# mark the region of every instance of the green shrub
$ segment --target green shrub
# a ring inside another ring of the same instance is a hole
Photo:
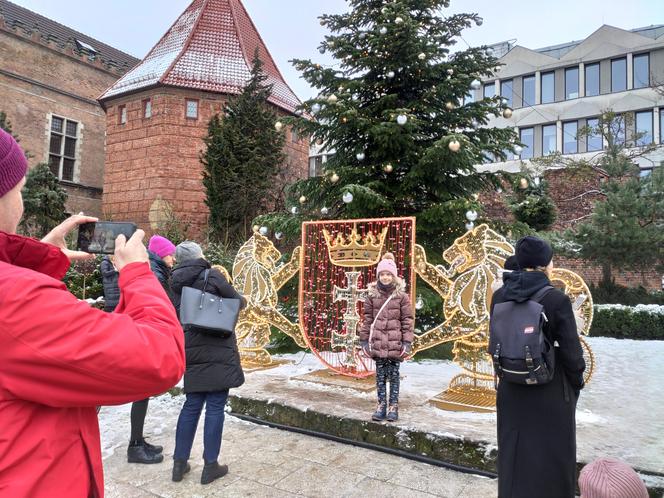
[[[600,282],[597,286],[593,285],[589,285],[594,304],[620,304],[628,306],[635,306],[639,304],[655,304],[664,305],[664,291],[658,291],[651,292],[641,286],[635,288],[631,288],[615,284],[615,282],[607,283]]]
[[[642,340],[664,340],[664,313],[647,311],[641,307],[636,308],[620,307],[606,308],[595,309],[593,321],[590,332],[590,336],[595,337],[607,337]]]

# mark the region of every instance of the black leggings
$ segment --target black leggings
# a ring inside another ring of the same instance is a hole
[[[389,402],[390,406],[397,406],[399,397],[399,381],[400,383],[399,373],[400,361],[393,359],[376,359],[376,373],[377,395],[379,404],[386,405],[386,385],[389,381]]]
[[[131,435],[130,442],[142,441],[143,437],[144,424],[147,412],[149,398],[144,400],[135,402],[132,404],[131,413]]]

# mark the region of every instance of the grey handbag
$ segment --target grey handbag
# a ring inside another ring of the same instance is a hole
[[[208,268],[205,272],[203,291],[190,287],[183,287],[181,296],[180,311],[180,321],[183,327],[193,327],[209,334],[224,337],[230,337],[234,332],[241,306],[241,300],[232,298],[224,298],[205,292],[208,282],[210,270]]]

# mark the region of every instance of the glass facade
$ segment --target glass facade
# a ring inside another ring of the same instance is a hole
[[[556,152],[557,151],[556,128],[556,124],[546,125],[542,126],[542,155],[547,156]]]
[[[579,70],[577,66],[572,68],[567,68],[565,71],[565,96],[566,100],[579,98]]]
[[[541,104],[550,103],[555,102],[555,73],[553,72],[541,73]]]
[[[588,97],[592,96],[596,96],[600,94],[600,63],[593,63],[585,66],[585,96]]]
[[[611,60],[611,92],[618,92],[626,90],[627,86],[627,67],[626,58],[622,58],[618,59]]]
[[[573,154],[578,152],[578,142],[577,138],[578,130],[578,124],[576,120],[575,121],[563,123],[563,154]]]

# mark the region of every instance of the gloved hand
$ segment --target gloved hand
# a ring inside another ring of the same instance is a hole
[[[412,348],[412,344],[409,342],[403,342],[400,357],[403,358],[409,356]]]
[[[366,356],[371,357],[369,345],[368,341],[361,341],[361,343],[360,344],[362,349]]]

